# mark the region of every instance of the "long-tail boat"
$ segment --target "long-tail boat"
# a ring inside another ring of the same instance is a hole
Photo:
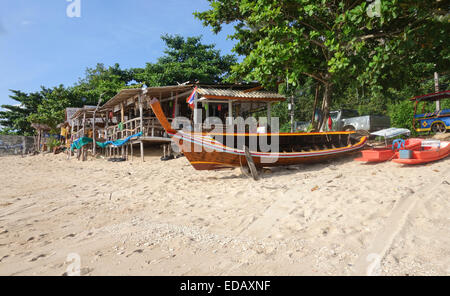
[[[257,143],[257,150],[249,152],[256,168],[295,165],[310,162],[315,162],[340,156],[360,150],[364,147],[367,141],[367,136],[357,137],[354,131],[344,132],[290,133],[219,133],[193,132],[173,129],[166,117],[157,98],[150,101],[150,106],[164,129],[172,139],[179,147],[193,167],[198,170],[212,170],[244,166],[248,164],[244,147],[236,147],[238,143],[242,143],[251,149],[251,143]],[[269,141],[275,135],[279,141],[278,152],[263,152],[261,148],[261,142]],[[227,144],[227,139],[232,139],[232,145]]]

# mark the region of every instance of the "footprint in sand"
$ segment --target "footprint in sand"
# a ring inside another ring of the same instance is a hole
[[[9,257],[9,255],[7,255],[3,256],[1,259],[0,257],[0,262],[1,262],[5,259]]]
[[[38,256],[33,258],[30,260],[28,261],[30,262],[34,262],[40,259],[40,258],[44,258],[48,255],[44,254],[42,254]]]
[[[134,251],[125,257],[129,257],[135,253],[143,253],[144,250],[142,249],[138,249]]]
[[[63,238],[64,239],[68,238],[72,238],[76,236],[77,235],[72,233],[68,235]]]

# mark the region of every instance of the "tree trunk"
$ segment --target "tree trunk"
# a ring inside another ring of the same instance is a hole
[[[311,121],[312,127],[312,131],[317,131],[318,129],[318,125],[319,123],[315,120],[315,116],[318,102],[319,96],[320,85],[318,82],[316,86],[315,99],[313,107],[313,112]]]
[[[330,104],[331,88],[331,84],[329,83],[325,83],[324,85],[324,89],[322,107],[322,119],[318,127],[320,131],[324,131],[325,130],[327,126],[330,109]]]

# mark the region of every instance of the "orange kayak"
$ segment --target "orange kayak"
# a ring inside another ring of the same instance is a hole
[[[440,160],[450,155],[450,142],[446,141],[441,141],[439,147],[423,147],[422,150],[418,150],[412,151],[412,156],[408,159],[403,159],[399,158],[399,152],[397,152],[394,160],[393,161],[397,163],[414,165],[412,164],[422,164]]]
[[[398,151],[397,147],[393,148],[391,144],[389,146],[381,148],[366,149],[362,151],[362,157],[354,159],[356,161],[369,162],[382,162],[386,161],[391,160],[397,157],[395,152]],[[412,138],[405,141],[405,145],[400,148],[408,150],[418,150],[421,146],[422,139]]]

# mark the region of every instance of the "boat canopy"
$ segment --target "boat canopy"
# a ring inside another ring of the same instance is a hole
[[[441,92],[424,95],[419,96],[409,99],[412,101],[434,101],[442,99],[450,98],[450,90],[446,90],[448,91],[443,91]]]
[[[371,133],[371,135],[384,137],[384,138],[388,139],[396,137],[401,135],[405,135],[410,136],[411,133],[409,129],[399,128],[390,128],[386,129]]]

